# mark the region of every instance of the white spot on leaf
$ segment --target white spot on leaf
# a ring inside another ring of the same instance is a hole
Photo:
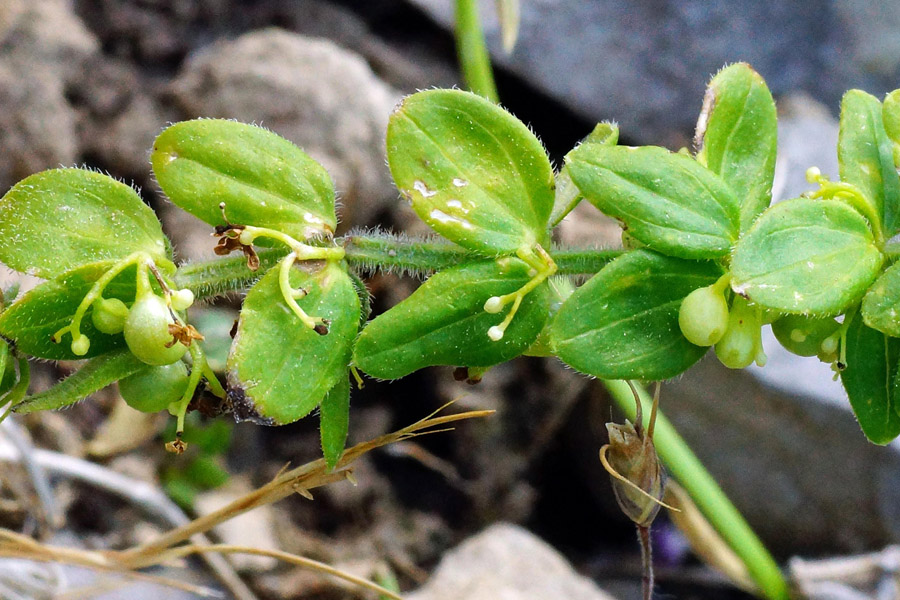
[[[415,180],[413,188],[421,194],[423,198],[428,198],[437,194],[437,192],[429,190],[426,186],[425,183],[419,180]]]

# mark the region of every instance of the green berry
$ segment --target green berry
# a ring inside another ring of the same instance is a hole
[[[841,325],[832,318],[816,318],[799,315],[787,315],[772,323],[772,330],[777,340],[789,351],[800,356],[815,356],[821,352],[832,355],[836,350],[836,343],[827,341]]]
[[[129,406],[139,411],[151,413],[166,410],[169,405],[180,400],[184,394],[188,384],[189,376],[185,365],[181,360],[167,365],[150,367],[119,381],[119,393]]]
[[[129,313],[129,309],[121,300],[113,298],[100,298],[93,303],[92,317],[92,321],[96,329],[102,333],[109,334],[117,334],[123,331],[125,322]]]
[[[736,296],[729,317],[728,328],[715,347],[716,354],[722,364],[729,368],[740,369],[748,366],[755,361],[760,364],[764,364],[765,358],[761,345],[761,325],[758,311],[753,307],[748,306],[747,301],[740,296]]]
[[[686,339],[697,346],[711,346],[717,343],[723,336],[728,328],[729,318],[729,309],[723,292],[714,285],[693,290],[683,301],[679,311],[679,326]]]
[[[174,322],[164,299],[150,292],[137,300],[131,308],[124,326],[124,335],[126,343],[133,354],[142,361],[151,365],[167,365],[180,359],[188,349],[178,341],[173,345],[166,347],[174,339],[167,327]]]

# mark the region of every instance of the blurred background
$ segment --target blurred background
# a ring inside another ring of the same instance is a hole
[[[385,165],[384,132],[389,112],[402,96],[424,88],[462,86],[454,49],[451,0],[0,0],[0,191],[37,170],[83,164],[134,184],[160,216],[182,262],[213,257],[209,227],[167,204],[151,177],[148,156],[153,140],[167,123],[198,117],[220,117],[261,124],[296,143],[329,169],[342,202],[340,233],[366,226],[426,234],[427,229],[398,197]],[[639,598],[640,559],[632,525],[618,510],[597,456],[609,417],[621,422],[599,385],[551,360],[528,358],[493,368],[476,387],[454,381],[451,368],[430,368],[394,383],[370,382],[352,395],[350,444],[405,426],[455,398],[455,409],[490,408],[497,414],[446,433],[390,446],[363,459],[356,467],[357,484],[337,483],[317,492],[314,503],[297,496],[248,515],[215,533],[226,541],[300,553],[369,577],[393,574],[411,598],[621,598]],[[843,92],[856,86],[878,96],[900,85],[900,3],[884,1],[759,2],[522,0],[519,40],[511,54],[502,51],[493,3],[484,2],[484,21],[502,104],[535,130],[556,163],[600,120],[618,121],[623,143],[689,147],[706,82],[725,63],[747,61],[767,80],[779,106],[779,157],[774,194],[780,200],[806,191],[804,171],[814,164],[835,178],[838,106]],[[770,367],[731,373],[709,357],[663,390],[663,408],[778,559],[831,557],[882,550],[900,540],[900,457],[895,446],[880,448],[865,442],[828,367],[781,353],[770,339]],[[167,418],[130,411],[111,388],[65,412],[33,415],[14,423],[23,442],[90,461],[163,489],[191,515],[207,512],[272,478],[288,461],[295,466],[320,457],[316,417],[276,429],[195,418],[192,451],[178,459],[163,452]],[[0,451],[0,525],[37,532],[58,543],[94,548],[126,548],[171,526],[126,499],[60,473],[52,476],[52,519],[15,453]],[[0,591],[34,580],[17,598],[194,598],[193,594],[76,570],[0,561]],[[665,598],[750,598],[692,555],[682,535],[662,516],[655,525],[658,591]],[[259,599],[358,598],[361,593],[269,559],[242,558],[234,564]],[[618,245],[619,227],[582,205],[559,228],[559,242],[574,245]],[[194,311],[191,318],[207,336],[212,359],[222,366],[240,297],[232,297]],[[419,282],[385,275],[368,280],[377,314],[406,296]],[[34,389],[46,386],[74,367],[65,364],[37,366]],[[217,586],[199,562],[174,575]],[[0,284],[35,283],[0,266]],[[893,574],[890,565],[877,568],[876,582]],[[486,592],[465,591],[477,581]]]

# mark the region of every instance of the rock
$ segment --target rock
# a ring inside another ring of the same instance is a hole
[[[485,29],[495,62],[592,120],[615,119],[621,124],[623,137],[646,143],[673,143],[694,127],[706,79],[728,62],[747,61],[763,75],[776,95],[803,88],[835,109],[843,91],[859,86],[877,95],[894,88],[900,78],[900,56],[895,33],[900,22],[900,4],[884,0],[879,2],[820,2],[813,8],[803,3],[759,3],[740,5],[724,1],[655,2],[651,0],[623,3],[606,0],[575,0],[567,2],[547,0],[522,3],[518,44],[510,56],[500,50],[499,27],[493,12],[493,3],[483,3]],[[453,22],[453,4],[444,0],[409,0],[449,29]]]
[[[176,119],[175,115],[166,113],[151,83],[146,76],[131,64],[103,55],[96,55],[89,60],[85,68],[91,72],[91,77],[79,79],[71,85],[67,97],[78,114],[78,134],[80,151],[119,177],[143,183],[150,181],[149,155],[154,139],[168,123]]]
[[[545,600],[549,598],[564,598],[568,600],[612,600],[610,596],[598,588],[588,579],[576,573],[569,563],[554,549],[523,528],[511,524],[502,523],[493,525],[447,553],[428,582],[420,589],[405,596],[409,600],[456,600],[463,597],[469,600]]]
[[[275,516],[271,505],[263,505],[225,521],[216,526],[213,530],[223,543],[265,550],[277,551],[281,550],[277,542],[275,526]],[[232,477],[224,487],[198,494],[195,500],[195,508],[199,516],[210,514],[254,490],[247,481],[239,477]],[[229,559],[237,570],[260,572],[274,568],[278,563],[277,558],[237,553],[230,555]]]
[[[372,224],[378,214],[396,203],[397,195],[385,166],[384,141],[387,120],[400,95],[378,79],[362,58],[327,41],[308,38],[277,29],[269,29],[246,34],[232,41],[218,42],[191,57],[171,88],[186,117],[222,117],[260,124],[295,142],[326,167],[334,180],[343,205],[340,216],[345,224],[359,225]]]
[[[99,49],[97,42],[71,10],[70,3],[63,0],[35,0],[17,8],[5,9],[0,18],[5,26],[0,29],[0,147],[0,190],[4,191],[17,181],[39,170],[56,166],[73,164],[78,156],[75,113],[68,104],[65,96],[67,83],[81,75],[83,62]]]

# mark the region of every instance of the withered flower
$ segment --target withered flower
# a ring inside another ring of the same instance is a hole
[[[634,385],[629,381],[637,405],[635,424],[628,422],[624,424],[606,423],[610,442],[600,449],[600,460],[604,467],[610,473],[616,499],[623,513],[640,527],[649,527],[658,513],[661,506],[666,506],[662,501],[667,476],[656,452],[652,439],[659,399],[659,383],[656,387],[649,424],[644,432],[640,399]]]

